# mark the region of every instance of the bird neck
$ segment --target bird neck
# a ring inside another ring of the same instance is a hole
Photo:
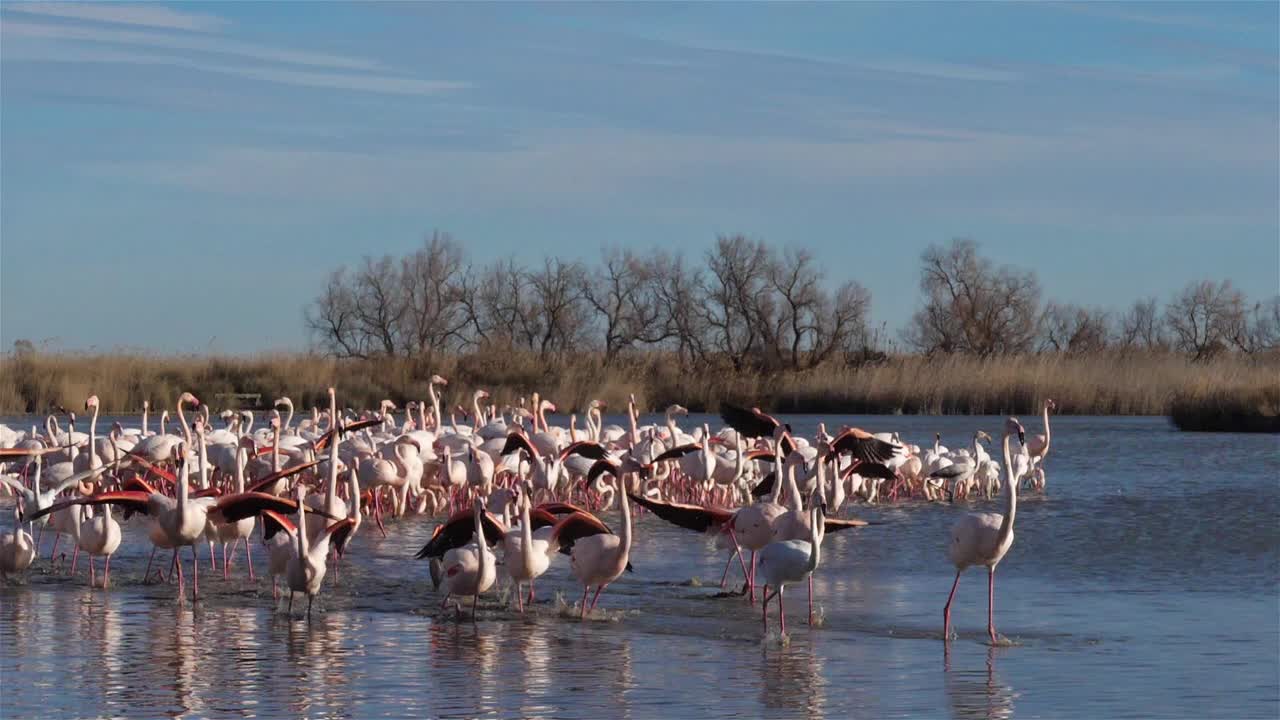
[[[797,513],[803,512],[803,501],[795,476],[795,464],[786,470],[789,493],[789,498],[792,510]]]
[[[809,572],[816,570],[820,562],[820,548],[824,533],[824,527],[823,516],[820,509],[816,505],[812,512],[810,530],[810,546],[809,558],[806,567]]]
[[[330,464],[328,480],[326,491],[326,510],[332,514],[333,510],[334,501],[337,494],[338,484],[338,464],[339,454],[338,450],[339,438],[339,433],[336,426],[333,431],[333,436],[330,448],[329,459]]]
[[[482,577],[486,574],[490,560],[483,528],[481,508],[477,505],[474,511],[475,535],[477,544],[479,563],[480,576]]]
[[[998,540],[1002,545],[1012,533],[1016,510],[1017,498],[1017,480],[1014,476],[1010,451],[1010,435],[1006,432],[1003,441],[1003,450],[1006,472],[1006,493],[1005,510],[999,530]]]
[[[309,540],[306,529],[306,514],[301,495],[298,498],[298,511],[297,534],[298,555],[300,560],[307,555],[309,547]]]
[[[524,570],[527,575],[532,575],[534,568],[534,560],[533,556],[531,520],[529,506],[529,502],[526,498],[522,497],[521,502],[521,535],[524,566]]]
[[[624,556],[629,554],[632,538],[632,523],[631,514],[629,508],[629,501],[621,477],[616,478],[618,492],[622,506],[622,518],[623,520],[620,535],[620,543]]]
[[[1042,457],[1047,454],[1049,448],[1051,435],[1050,431],[1049,412],[1049,405],[1046,403],[1044,407],[1043,414],[1044,438],[1044,444],[1040,454]]]

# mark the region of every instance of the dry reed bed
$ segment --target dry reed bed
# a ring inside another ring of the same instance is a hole
[[[490,390],[498,402],[511,402],[537,389],[567,410],[581,408],[593,396],[621,409],[632,392],[648,410],[679,402],[695,410],[713,410],[727,397],[781,412],[989,414],[1034,412],[1046,397],[1055,399],[1064,414],[1167,414],[1176,408],[1186,417],[1275,417],[1280,406],[1280,357],[1223,357],[1209,363],[1195,363],[1175,354],[1038,355],[984,359],[957,356],[931,359],[906,355],[858,368],[834,365],[804,372],[735,373],[727,367],[696,371],[682,369],[670,354],[650,353],[621,360],[606,368],[595,355],[571,355],[556,363],[514,353],[490,353],[411,360],[343,361],[305,354],[228,357],[50,354],[0,358],[0,413],[42,412],[59,405],[74,409],[91,393],[99,394],[105,412],[137,411],[144,399],[167,408],[181,390],[191,390],[217,407],[219,393],[262,393],[264,403],[286,394],[303,408],[319,401],[328,385],[338,386],[345,406],[370,408],[386,396],[398,402],[426,398],[426,379],[434,372],[450,378],[449,400],[456,404],[477,386]]]

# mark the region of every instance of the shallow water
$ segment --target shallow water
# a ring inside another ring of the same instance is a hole
[[[538,606],[524,617],[506,609],[502,592],[484,598],[476,625],[440,610],[423,562],[411,560],[435,522],[417,517],[389,525],[386,540],[366,524],[344,562],[339,583],[327,582],[312,623],[274,611],[269,581],[247,582],[242,549],[227,583],[207,568],[207,547],[202,547],[201,602],[179,606],[172,586],[140,584],[150,547],[137,520],[126,525],[126,542],[112,564],[113,589],[88,591],[83,569],[74,580],[48,570],[49,535],[25,583],[0,588],[0,717],[308,716],[689,717],[1276,717],[1280,710],[1280,440],[1267,436],[1174,433],[1162,418],[1055,418],[1046,497],[1020,502],[1014,546],[996,574],[996,623],[1013,646],[989,648],[985,635],[985,572],[964,575],[953,614],[961,637],[944,652],[941,610],[954,573],[944,554],[950,525],[969,505],[854,506],[848,513],[883,524],[828,536],[814,585],[821,626],[806,627],[803,587],[787,592],[789,640],[762,636],[759,611],[740,597],[716,597],[726,555],[701,537],[645,517],[637,527],[634,572],[607,589],[596,617],[582,624],[565,608],[580,597],[562,559],[537,583]],[[976,429],[999,430],[1000,418],[943,417],[826,418],[829,428],[846,422],[877,430],[900,430],[908,441],[930,442],[935,429],[957,445]],[[795,430],[811,435],[817,418],[791,416]],[[265,553],[255,546],[255,564],[265,571]],[[1026,417],[1029,432],[1039,432],[1039,420]]]

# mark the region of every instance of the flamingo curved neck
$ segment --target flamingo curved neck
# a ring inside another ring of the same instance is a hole
[[[1040,456],[1043,457],[1047,455],[1049,449],[1051,437],[1049,414],[1049,406],[1046,402],[1043,412],[1044,436],[1044,445],[1040,452]]]
[[[1017,495],[1017,481],[1014,474],[1010,451],[1010,436],[1006,431],[1003,441],[1003,450],[1006,472],[1006,488],[1005,509],[998,532],[998,544],[1002,546],[1007,542],[1012,533],[1016,513]]]

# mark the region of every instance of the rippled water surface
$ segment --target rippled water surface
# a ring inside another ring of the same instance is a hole
[[[997,573],[996,626],[1016,645],[996,648],[985,645],[985,572],[973,570],[962,579],[954,615],[961,637],[944,653],[941,612],[953,574],[944,553],[949,525],[969,507],[940,505],[854,506],[845,512],[882,524],[827,537],[815,588],[822,624],[807,628],[802,588],[788,594],[789,641],[762,637],[759,612],[740,597],[716,597],[725,555],[706,539],[646,517],[639,521],[631,573],[601,595],[602,616],[582,624],[560,605],[579,597],[563,557],[537,585],[539,604],[524,618],[507,609],[502,591],[484,599],[476,626],[440,611],[423,562],[411,560],[435,522],[417,517],[389,525],[386,540],[367,524],[355,541],[336,584],[329,579],[312,623],[274,611],[269,581],[247,582],[242,551],[228,583],[204,566],[200,603],[178,605],[173,586],[140,584],[150,547],[137,519],[126,524],[124,546],[113,562],[113,589],[88,591],[83,571],[74,579],[49,571],[50,534],[25,582],[0,588],[0,717],[316,716],[687,717],[1276,717],[1280,710],[1280,440],[1265,436],[1175,433],[1161,418],[1055,418],[1047,496],[1020,503],[1015,544]],[[848,422],[927,443],[936,429],[957,445],[981,427],[995,434],[999,418],[824,418],[830,426]],[[795,430],[811,434],[817,418],[790,417]],[[256,565],[264,573],[266,555],[256,546]],[[1039,432],[1039,420],[1026,418],[1030,432]]]

